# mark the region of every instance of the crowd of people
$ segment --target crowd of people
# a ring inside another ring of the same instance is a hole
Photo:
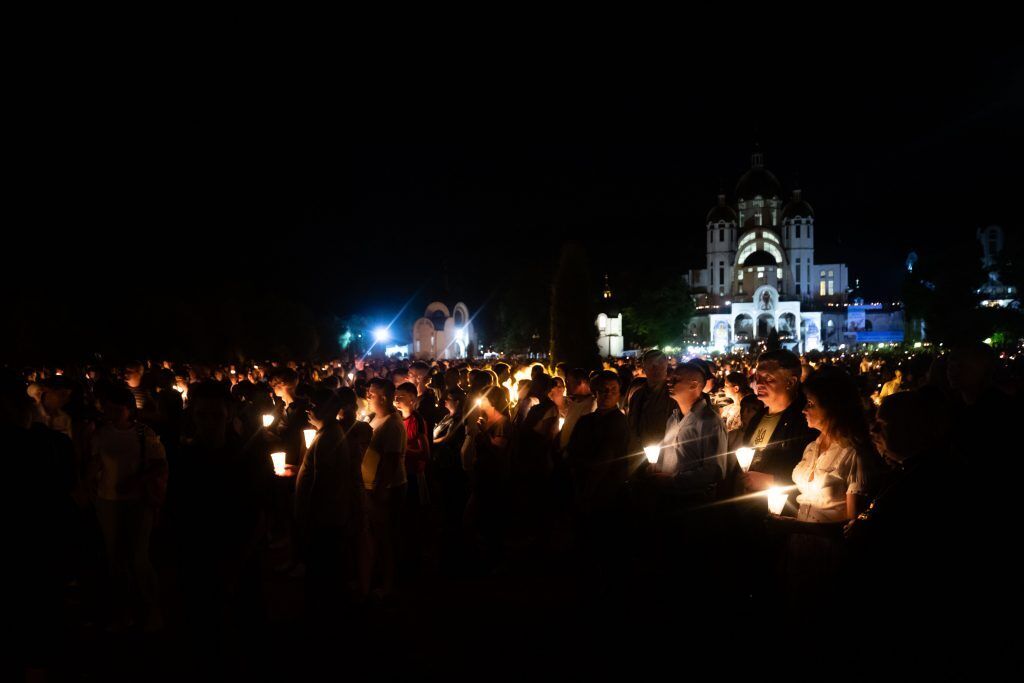
[[[1016,562],[1006,536],[1012,495],[984,490],[985,474],[1012,462],[1011,434],[1020,403],[1020,378],[985,344],[967,344],[939,354],[795,354],[787,350],[683,360],[654,350],[592,369],[512,360],[414,361],[383,359],[221,364],[133,362],[116,367],[40,368],[4,372],[2,392],[4,443],[9,445],[20,575],[12,592],[29,661],[44,661],[72,587],[81,600],[81,618],[110,631],[160,632],[168,609],[155,564],[173,567],[175,610],[196,648],[215,650],[226,632],[256,627],[266,615],[262,587],[267,568],[302,584],[310,623],[326,623],[347,610],[387,605],[438,577],[499,575],[520,560],[572,565],[581,590],[595,599],[629,599],[637,580],[674,588],[666,599],[706,610],[782,609],[839,629],[845,616],[899,604],[913,610],[948,609],[953,601],[985,601]]]

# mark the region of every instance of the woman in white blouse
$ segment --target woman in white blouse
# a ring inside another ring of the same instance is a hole
[[[792,477],[799,491],[796,501],[798,508],[796,520],[813,523],[840,523],[856,517],[864,508],[868,500],[868,471],[876,455],[870,441],[866,419],[857,389],[851,377],[839,369],[824,368],[807,379],[803,386],[806,402],[804,413],[809,427],[819,430],[819,436],[806,447],[801,462],[794,468]]]
[[[847,520],[854,518],[865,508],[871,493],[870,474],[878,457],[872,445],[860,397],[852,378],[840,369],[826,367],[812,374],[803,385],[806,402],[804,413],[809,427],[819,430],[819,436],[805,448],[802,460],[794,468],[792,478],[798,490],[796,517],[772,516],[776,529],[789,533],[783,579],[792,600],[819,600],[837,587],[836,578],[845,556],[841,530]]]

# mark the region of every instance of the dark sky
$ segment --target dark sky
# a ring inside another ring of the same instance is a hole
[[[1024,108],[1024,61],[1016,50],[873,52],[823,52],[724,57],[609,66],[580,59],[548,69],[503,68],[456,75],[423,70],[394,79],[339,70],[332,79],[212,69],[186,76],[173,68],[93,81],[70,78],[54,106],[41,107],[26,144],[25,171],[11,188],[29,205],[28,218],[14,236],[15,245],[46,265],[43,287],[101,287],[143,269],[158,287],[201,287],[237,281],[277,289],[321,311],[387,313],[418,289],[429,298],[441,294],[443,270],[453,274],[473,304],[537,254],[549,256],[566,237],[585,240],[601,270],[620,272],[648,262],[686,269],[704,263],[704,218],[722,181],[730,198],[757,140],[788,194],[797,177],[816,212],[816,261],[844,261],[873,297],[895,289],[904,258],[911,248],[925,253],[939,239],[970,239],[977,228],[994,222],[1020,234]]]

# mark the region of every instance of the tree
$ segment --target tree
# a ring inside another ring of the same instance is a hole
[[[552,366],[560,362],[565,362],[574,367],[599,368],[600,364],[597,345],[596,312],[596,288],[590,272],[588,257],[582,245],[571,242],[564,245],[552,288],[550,314],[551,345],[550,362]]]
[[[624,330],[631,344],[642,346],[682,345],[688,324],[695,311],[691,294],[680,273],[669,270],[649,269],[644,268],[633,271],[625,278],[625,289],[621,298],[626,304],[622,309]]]

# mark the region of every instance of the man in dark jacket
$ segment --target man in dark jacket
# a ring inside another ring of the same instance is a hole
[[[755,455],[746,477],[747,489],[762,490],[772,487],[792,485],[792,471],[800,461],[807,445],[817,437],[818,432],[808,427],[803,411],[805,401],[800,388],[801,367],[799,357],[786,349],[764,352],[758,359],[753,386],[757,396],[765,406],[751,422],[744,435],[744,444],[755,449]]]

